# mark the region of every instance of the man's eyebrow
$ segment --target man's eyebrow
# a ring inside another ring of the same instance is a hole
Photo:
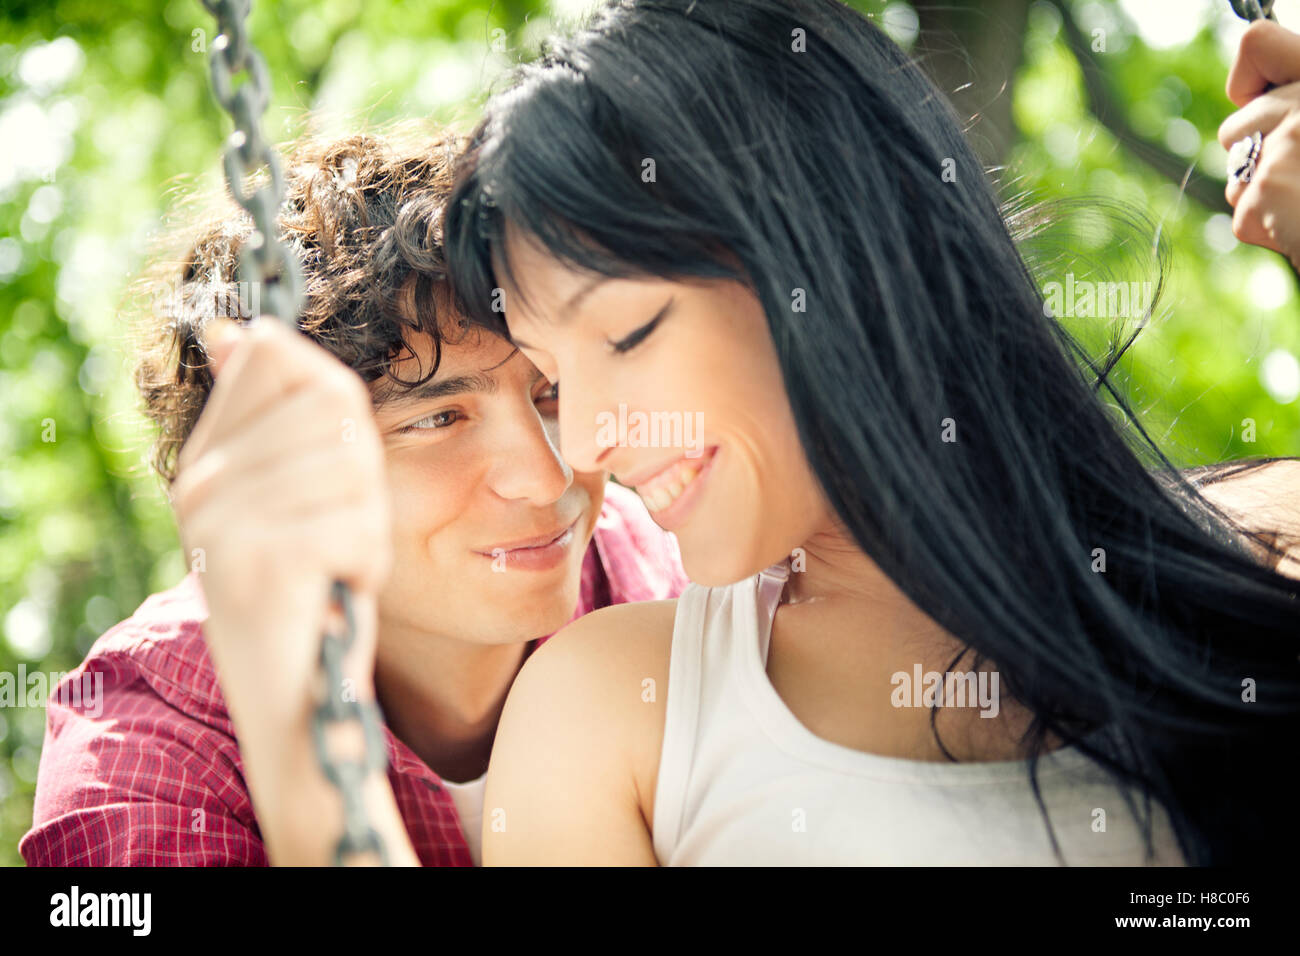
[[[562,320],[572,315],[579,307],[584,299],[599,286],[609,281],[610,277],[602,275],[595,275],[569,298],[560,308],[560,319]],[[511,343],[520,348],[531,349],[535,348],[511,334],[510,339]]]
[[[479,373],[473,373],[439,380],[435,379],[412,388],[406,389],[379,403],[384,406],[406,406],[429,401],[437,400],[468,393],[496,394],[499,386],[496,377]]]

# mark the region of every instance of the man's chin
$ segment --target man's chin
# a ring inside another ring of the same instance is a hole
[[[493,574],[476,593],[480,606],[499,609],[501,613],[520,618],[544,618],[549,620],[558,615],[562,618],[561,626],[567,621],[577,607],[581,589],[581,567],[573,567],[564,572],[535,574],[524,572]]]
[[[547,638],[565,627],[572,618],[572,613],[552,616],[531,614],[517,618],[499,620],[495,626],[489,624],[471,634],[466,634],[465,639],[474,643],[499,645],[527,643],[538,639]]]
[[[543,589],[544,600],[530,599],[528,594],[512,594],[509,601],[502,600],[500,595],[483,597],[479,606],[490,613],[490,619],[479,616],[481,636],[470,639],[493,644],[519,643],[547,637],[564,628],[573,618],[578,605],[580,587],[576,581],[571,587]]]
[[[432,595],[444,587],[451,589],[455,599],[430,606],[430,590],[416,595],[408,585],[401,593],[389,592],[381,603],[381,618],[387,610],[393,619],[406,622],[403,626],[430,629],[463,642],[484,645],[518,644],[549,636],[565,627],[574,617],[581,591],[580,568],[574,567],[566,574],[495,573],[484,579],[462,577],[458,582],[447,576],[430,578],[441,582],[432,589]],[[420,613],[420,608],[427,608],[428,617]]]

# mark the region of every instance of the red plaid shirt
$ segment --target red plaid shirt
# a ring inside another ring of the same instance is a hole
[[[102,673],[103,693],[88,702],[71,693],[49,694],[45,739],[40,762],[32,828],[18,846],[27,865],[267,865],[267,857],[246,784],[236,738],[201,631],[207,610],[196,571],[171,590],[150,596],[132,616],[102,635],[66,683]],[[611,482],[583,565],[580,598],[574,617],[611,604],[676,597],[686,585],[675,540],[653,524],[636,494]],[[390,779],[407,832],[423,866],[473,865],[453,801],[436,773],[385,727]]]

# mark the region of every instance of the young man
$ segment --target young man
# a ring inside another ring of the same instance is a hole
[[[468,865],[478,861],[483,776],[507,690],[530,651],[570,620],[604,605],[677,596],[685,584],[674,540],[654,525],[637,497],[598,473],[573,473],[558,456],[554,390],[516,348],[491,334],[461,326],[445,295],[438,223],[458,142],[359,137],[299,145],[288,156],[288,197],[281,225],[303,252],[306,297],[299,323],[307,337],[260,327],[214,381],[207,330],[243,293],[231,280],[251,223],[231,210],[205,223],[181,268],[160,277],[179,285],[179,294],[158,300],[137,377],[149,415],[160,427],[154,464],[192,520],[182,529],[192,573],[102,636],[67,682],[104,681],[93,709],[74,693],[51,695],[32,829],[19,846],[28,865],[260,865],[285,857],[262,840],[261,814],[295,814],[250,783],[238,742],[259,732],[268,699],[296,700],[294,682],[312,678],[277,656],[288,633],[315,643],[323,623],[325,580],[302,573],[314,560],[354,548],[357,535],[387,536],[388,566],[368,567],[357,619],[375,619],[373,688],[385,718],[384,739],[396,810],[423,865]],[[266,679],[256,703],[231,697],[203,637],[219,624],[249,636]],[[338,820],[312,820],[301,824],[339,831]],[[190,440],[213,454],[186,454]],[[365,499],[364,512],[345,503]]]

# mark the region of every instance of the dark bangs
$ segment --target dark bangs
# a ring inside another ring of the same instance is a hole
[[[740,204],[722,199],[716,185],[725,169],[714,155],[701,155],[702,141],[688,130],[694,122],[672,114],[671,83],[647,83],[645,75],[625,62],[626,51],[609,50],[589,33],[560,42],[538,61],[521,69],[515,86],[492,102],[462,158],[446,218],[444,234],[451,287],[459,309],[472,321],[506,334],[501,291],[507,286],[524,296],[506,250],[507,226],[571,268],[612,278],[639,277],[749,280],[746,231]],[[667,49],[647,53],[644,61],[673,54]],[[664,61],[661,69],[674,72],[681,67]],[[572,48],[585,37],[580,55]],[[629,126],[636,117],[642,128]]]

